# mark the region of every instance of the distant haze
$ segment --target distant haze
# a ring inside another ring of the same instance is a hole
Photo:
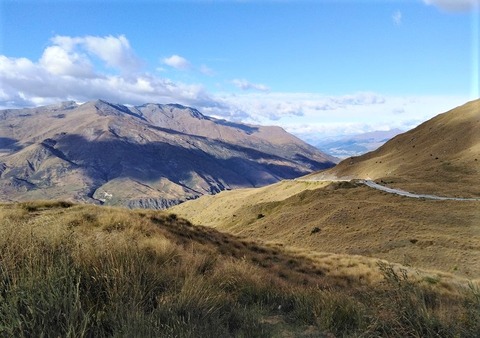
[[[337,138],[329,138],[316,141],[309,141],[321,150],[331,155],[342,159],[353,156],[357,156],[376,149],[395,136],[403,132],[401,129],[393,129],[386,131],[377,131],[347,136],[340,136]]]

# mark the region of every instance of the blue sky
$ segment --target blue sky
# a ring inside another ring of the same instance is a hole
[[[279,125],[308,141],[337,135],[395,128],[407,129],[439,113],[479,97],[478,80],[479,0],[329,1],[126,1],[44,1],[0,0],[0,107],[21,107],[53,103],[63,100],[85,101],[98,98],[125,104],[139,104],[147,102],[169,103],[174,102],[196,107],[205,114],[227,119],[259,124]]]

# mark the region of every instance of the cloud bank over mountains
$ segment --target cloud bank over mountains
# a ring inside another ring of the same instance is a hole
[[[205,91],[201,85],[178,83],[143,71],[143,61],[136,56],[126,37],[122,35],[117,37],[111,36],[100,37],[94,36],[78,37],[56,36],[51,39],[51,45],[45,48],[39,60],[35,61],[25,58],[12,58],[0,54],[0,76],[2,83],[0,94],[0,105],[6,107],[35,106],[64,100],[87,101],[97,97],[115,102],[136,104],[141,103],[162,101],[174,102],[178,100],[182,103],[195,106],[212,108],[218,105]],[[188,69],[188,61],[175,55],[166,59],[165,63],[177,69]]]
[[[213,93],[200,83],[175,81],[163,76],[162,72],[149,73],[144,61],[136,54],[125,35],[113,36],[54,36],[37,61],[22,57],[17,58],[0,55],[0,108],[30,107],[49,104],[67,100],[83,102],[99,98],[123,104],[141,104],[149,102],[164,103],[178,103],[194,107],[206,114],[225,119],[267,125],[279,125],[301,137],[313,137],[317,134],[332,135],[398,128],[407,129],[439,112],[452,108],[465,102],[465,97],[396,97],[369,92],[358,92],[347,95],[326,95],[318,93],[277,92],[264,84],[251,82],[240,76],[233,79],[217,79],[222,85],[222,89]],[[160,60],[161,65],[169,66],[172,71],[195,72],[203,76],[218,77],[214,70],[203,64],[197,66],[182,56],[175,54]],[[233,90],[224,90],[230,86]]]

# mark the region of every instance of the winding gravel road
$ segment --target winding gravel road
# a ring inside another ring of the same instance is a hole
[[[373,181],[369,180],[360,180],[359,182],[364,184],[372,188],[389,193],[396,194],[402,196],[414,198],[419,198],[435,200],[443,200],[466,201],[480,201],[480,198],[467,198],[451,197],[447,197],[425,194],[416,194],[408,192],[403,190],[391,188],[378,184]]]

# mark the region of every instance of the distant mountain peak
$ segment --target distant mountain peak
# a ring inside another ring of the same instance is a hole
[[[403,132],[399,129],[392,129],[387,131],[373,131],[360,134],[351,135],[335,138],[337,139],[328,139],[316,142],[317,148],[339,158],[345,158],[353,156],[358,156],[376,149],[395,136]]]
[[[75,101],[64,101],[57,104],[55,104],[48,106],[47,107],[54,110],[62,110],[73,109],[79,106]]]
[[[187,115],[196,119],[203,120],[210,120],[211,118],[204,115],[197,109],[179,104],[169,103],[171,104],[147,103],[141,105],[129,106],[111,102],[101,99],[85,102],[80,106],[87,107],[95,107],[100,113],[110,115],[117,115],[121,113],[132,115],[137,117],[144,118],[144,112],[148,115],[162,114],[171,119],[179,118],[179,117]],[[66,106],[64,107],[60,105],[52,105],[52,108],[57,107],[65,109]],[[78,107],[76,103],[73,107]]]
[[[204,115],[199,111],[197,109],[179,104],[166,104],[150,103],[140,105],[134,107],[140,111],[148,110],[152,113],[160,113],[170,118],[175,118],[183,114],[188,113],[192,117],[202,120],[211,119]]]

